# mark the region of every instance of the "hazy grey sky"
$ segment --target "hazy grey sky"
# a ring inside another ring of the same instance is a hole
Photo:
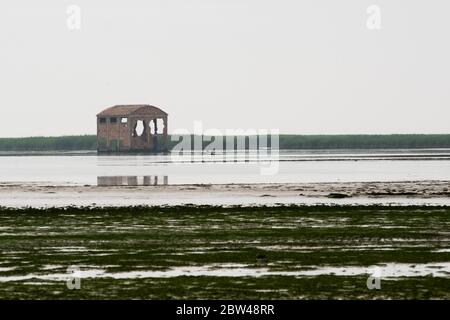
[[[450,2],[446,0],[387,0],[383,1],[347,0],[144,0],[140,1],[82,0],[2,0],[0,4],[0,106],[2,113],[1,137],[95,133],[95,115],[104,108],[115,104],[146,103],[160,106],[169,113],[169,131],[178,128],[192,129],[194,120],[201,120],[207,128],[278,128],[284,133],[450,133]],[[371,4],[381,8],[381,30],[368,30],[366,23],[369,16],[366,11]],[[81,10],[81,30],[70,30],[67,25],[68,5],[77,5]]]

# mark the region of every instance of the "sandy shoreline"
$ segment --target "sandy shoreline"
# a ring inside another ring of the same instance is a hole
[[[57,185],[45,185],[45,183],[0,183],[0,206],[18,207],[81,206],[115,206],[150,205],[181,205],[185,204],[212,205],[266,205],[289,204],[397,204],[406,205],[413,204],[450,205],[450,181],[406,181],[404,182],[353,182],[331,183],[261,184],[210,184],[136,186],[110,186],[106,187],[87,185],[81,186]]]
[[[43,183],[0,183],[0,194],[9,193],[65,193],[69,192],[76,193],[121,193],[125,195],[135,195],[139,193],[170,193],[175,195],[180,193],[185,194],[208,193],[238,193],[265,196],[296,195],[310,197],[359,197],[363,196],[372,197],[401,196],[425,198],[434,197],[450,197],[450,181],[406,181],[402,182],[334,182],[326,183],[264,184],[197,184],[175,185],[135,186],[104,186],[86,185],[82,186],[58,185],[47,185]]]

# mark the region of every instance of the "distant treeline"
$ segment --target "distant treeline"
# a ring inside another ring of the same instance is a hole
[[[450,134],[396,134],[392,135],[284,135],[280,136],[280,149],[369,149],[384,148],[388,149],[395,148],[450,148]]]
[[[96,135],[83,135],[81,136],[71,136],[49,137],[35,137],[13,138],[0,138],[0,151],[42,151],[85,150],[95,150],[97,147]]]
[[[450,148],[450,134],[398,134],[394,135],[280,135],[279,144],[279,149],[368,149],[383,148],[387,149],[398,148]],[[64,151],[87,150],[95,150],[97,147],[96,135],[83,135],[81,136],[41,137],[11,138],[0,138],[0,151]],[[169,139],[169,150],[178,143]]]

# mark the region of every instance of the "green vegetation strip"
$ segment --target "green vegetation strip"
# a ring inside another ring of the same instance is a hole
[[[274,298],[278,299],[323,298],[450,298],[450,277],[404,277],[383,281],[381,290],[367,290],[365,276],[286,276],[238,277],[182,276],[171,278],[116,279],[108,278],[83,278],[81,290],[68,290],[65,282],[36,279],[1,281],[9,277],[39,274],[66,273],[67,266],[80,266],[81,270],[92,268],[103,269],[109,273],[137,271],[168,270],[178,267],[238,264],[253,268],[265,268],[274,272],[303,270],[326,266],[354,266],[369,267],[377,264],[394,263],[420,264],[450,262],[450,207],[401,206],[310,206],[246,207],[179,206],[174,207],[73,208],[29,209],[14,209],[0,208],[0,298],[150,298]]]
[[[391,135],[280,135],[279,144],[279,149],[372,149],[381,148],[385,149],[406,148],[450,148],[450,134],[395,134]],[[0,138],[0,151],[64,151],[87,150],[96,150],[97,146],[96,135],[81,135],[79,136],[41,137],[9,138]],[[172,149],[179,141],[172,141],[169,137],[169,149]],[[249,135],[246,139],[248,146]]]

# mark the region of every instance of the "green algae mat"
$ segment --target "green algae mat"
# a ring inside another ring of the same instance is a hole
[[[11,209],[0,208],[0,299],[450,299],[450,207],[421,206],[305,206],[245,207],[180,206],[168,207]]]

